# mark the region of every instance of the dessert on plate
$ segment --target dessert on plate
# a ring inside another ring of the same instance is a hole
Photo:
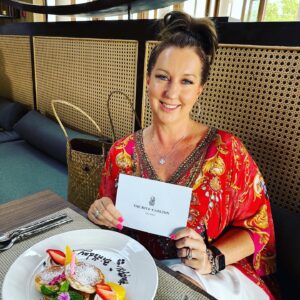
[[[36,275],[34,280],[35,287],[43,296],[43,300],[125,300],[126,291],[124,287],[116,283],[105,281],[105,276],[99,268],[86,262],[78,261],[75,254],[68,245],[65,252],[55,249],[47,249],[48,256],[46,260],[46,267]]]

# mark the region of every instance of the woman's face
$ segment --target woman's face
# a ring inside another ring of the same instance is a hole
[[[178,123],[189,120],[189,114],[203,89],[200,83],[201,81],[200,75],[201,77],[202,64],[199,57],[192,48],[183,48],[169,47],[160,53],[150,75],[147,78],[147,84],[150,103],[153,114],[153,120],[165,124]]]

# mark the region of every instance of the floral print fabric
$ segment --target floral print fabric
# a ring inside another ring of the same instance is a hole
[[[244,146],[238,138],[224,131],[211,129],[204,139],[205,143],[199,143],[189,157],[179,166],[178,171],[167,181],[175,184],[189,186],[193,189],[188,222],[187,226],[194,229],[211,243],[230,228],[243,228],[248,232],[253,241],[255,248],[254,254],[234,264],[244,274],[267,292],[273,298],[261,277],[275,272],[275,256],[274,231],[269,200],[267,195],[266,188],[263,178],[257,166]],[[115,202],[119,174],[124,173],[130,175],[159,180],[144,150],[142,134],[141,130],[116,142],[110,150],[104,169],[99,193],[99,197],[108,196]],[[176,257],[176,249],[173,240],[143,232],[128,229],[124,231],[144,245],[154,257],[159,259]]]

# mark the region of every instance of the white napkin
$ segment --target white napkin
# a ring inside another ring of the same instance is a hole
[[[219,300],[258,300],[256,299],[265,300],[270,299],[263,289],[258,286],[236,268],[233,266],[228,266],[223,270],[215,275],[202,275],[198,274],[195,270],[181,263],[168,266],[173,270],[182,273],[191,278],[200,284],[205,291],[214,297]]]

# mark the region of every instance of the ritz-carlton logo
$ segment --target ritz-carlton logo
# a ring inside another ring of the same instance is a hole
[[[151,196],[149,202],[148,201],[149,206],[146,206],[138,204],[133,204],[134,208],[139,209],[140,209],[144,210],[146,214],[151,215],[155,215],[152,213],[157,213],[167,215],[171,214],[169,213],[171,212],[160,209],[156,209],[154,208],[156,200],[155,196]]]
[[[156,200],[154,196],[151,196],[150,199],[149,204],[150,206],[154,206],[155,204],[155,200]]]

